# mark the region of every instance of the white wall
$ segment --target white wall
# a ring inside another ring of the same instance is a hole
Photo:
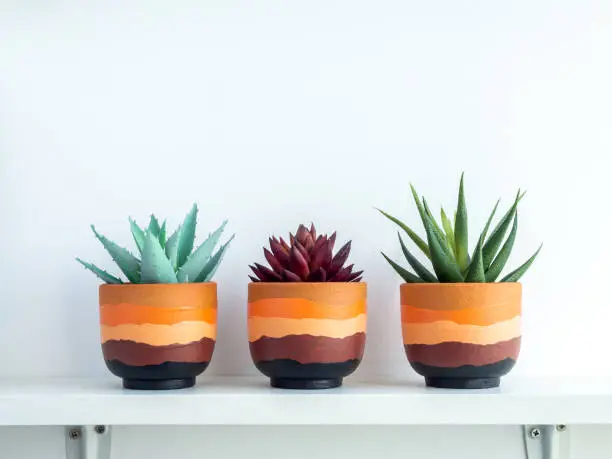
[[[522,204],[514,264],[522,261],[544,240],[542,255],[524,279],[524,348],[514,376],[611,373],[607,321],[611,305],[607,296],[612,248],[608,202],[612,138],[612,9],[609,2],[592,0],[468,1],[185,2],[49,0],[45,2],[6,0],[0,2],[0,213],[4,223],[0,228],[0,282],[4,310],[0,327],[0,376],[106,376],[99,348],[96,280],[73,261],[76,255],[113,267],[87,228],[93,222],[108,236],[129,245],[128,214],[143,222],[152,210],[177,224],[193,201],[201,204],[200,237],[227,217],[237,237],[217,276],[220,293],[219,339],[211,374],[256,374],[248,355],[245,332],[246,265],[262,258],[261,247],[271,233],[283,233],[309,221],[354,242],[353,261],[365,269],[370,291],[369,342],[361,373],[414,377],[403,356],[399,325],[398,278],[378,255],[381,249],[400,257],[394,228],[371,208],[378,205],[419,225],[408,191],[409,179],[435,204],[453,205],[460,171],[465,170],[471,223],[478,229],[498,196],[507,204],[518,186],[530,190]]]

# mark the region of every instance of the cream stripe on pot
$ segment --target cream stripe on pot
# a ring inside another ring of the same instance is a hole
[[[125,324],[114,326],[101,325],[101,332],[102,342],[113,340],[127,340],[156,346],[160,346],[174,344],[185,344],[205,338],[216,339],[216,326],[203,321],[186,321],[171,325],[149,324]]]
[[[353,334],[366,331],[366,314],[360,314],[354,318],[341,320],[329,319],[296,319],[252,317],[248,319],[249,340],[254,341],[264,336],[272,338],[280,338],[289,335],[301,335],[324,336],[334,338],[344,338]]]
[[[402,324],[404,344],[438,344],[444,342],[456,342],[486,345],[509,340],[521,336],[521,316],[509,320],[486,326],[459,324],[452,321],[439,321],[428,323],[415,323],[405,322]]]

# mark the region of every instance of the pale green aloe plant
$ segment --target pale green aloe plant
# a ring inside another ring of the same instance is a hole
[[[209,282],[213,278],[234,235],[214,253],[214,250],[219,241],[226,224],[227,220],[217,229],[209,235],[205,241],[194,250],[195,236],[198,209],[195,203],[182,224],[167,238],[166,220],[160,225],[155,215],[151,215],[149,226],[145,229],[141,228],[133,219],[129,219],[132,234],[141,258],[136,257],[129,251],[98,233],[93,225],[91,227],[96,237],[102,244],[130,283],[141,284]],[[77,257],[77,261],[107,284],[124,284],[123,280]]]
[[[433,273],[419,261],[408,249],[399,233],[398,237],[403,254],[414,271],[409,271],[382,253],[385,258],[402,278],[408,283],[432,283],[436,282],[449,283],[489,283],[497,281],[511,253],[516,237],[518,221],[517,207],[524,194],[519,190],[512,205],[487,238],[489,228],[499,204],[497,202],[486,223],[471,257],[468,248],[468,220],[462,173],[457,206],[453,225],[442,207],[441,211],[441,227],[437,222],[429,208],[425,198],[420,198],[412,184],[410,185],[414,199],[426,232],[426,240],[398,219],[380,209],[376,209],[400,227],[432,263]],[[541,244],[537,251],[523,264],[503,277],[499,282],[517,282],[529,268],[541,250]],[[513,225],[507,238],[505,238],[510,225]]]

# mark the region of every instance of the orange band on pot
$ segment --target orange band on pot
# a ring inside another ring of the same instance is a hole
[[[157,346],[163,346],[173,344],[184,344],[205,338],[216,339],[216,326],[200,321],[195,322],[183,322],[172,325],[146,324],[124,324],[115,326],[101,325],[101,334],[102,342],[113,340],[125,340]]]
[[[508,304],[500,304],[488,307],[470,308],[459,310],[445,310],[423,309],[408,305],[402,305],[401,312],[402,322],[423,323],[428,323],[443,320],[451,321],[460,324],[485,325],[490,325],[511,319],[521,314],[521,307],[520,303],[512,303]]]
[[[349,305],[330,305],[317,303],[303,298],[269,298],[262,299],[249,303],[248,308],[248,313],[249,317],[271,317],[300,319],[304,318],[323,319],[347,319],[355,317],[366,312],[366,305],[365,301],[361,300]]]
[[[521,333],[521,317],[516,317],[507,321],[497,323],[493,325],[486,326],[470,325],[460,325],[454,322],[448,321],[441,321],[429,323],[410,323],[406,322],[402,324],[404,344],[426,344],[430,345],[445,342],[456,342],[486,345],[509,340],[520,337]]]
[[[422,284],[403,284],[400,289],[401,295],[401,304],[413,306],[422,309],[445,310],[459,310],[475,308],[482,308],[510,306],[521,303],[521,283],[480,283],[476,284],[462,283],[452,284],[424,283]]]
[[[324,336],[332,338],[344,338],[353,334],[366,331],[366,314],[361,314],[354,318],[341,320],[327,319],[303,319],[250,317],[248,320],[248,326],[249,340],[254,341],[264,336],[272,338],[280,338],[289,335],[301,335]]]
[[[216,324],[216,308],[194,308],[189,306],[165,308],[125,303],[109,305],[107,304],[100,306],[100,324],[112,326],[123,324],[154,324],[171,325],[182,322],[189,321],[204,321],[212,324]]]

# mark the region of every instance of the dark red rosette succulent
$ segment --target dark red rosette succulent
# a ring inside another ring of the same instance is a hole
[[[349,241],[337,251],[335,255],[333,253],[336,237],[335,231],[331,236],[323,235],[317,236],[313,223],[309,229],[304,225],[300,225],[295,235],[290,233],[289,244],[282,238],[271,237],[269,241],[270,249],[264,248],[264,255],[270,267],[256,263],[250,267],[255,276],[249,276],[253,282],[361,282],[363,271],[353,272],[354,264],[344,266],[348,258],[351,247],[351,241]]]

